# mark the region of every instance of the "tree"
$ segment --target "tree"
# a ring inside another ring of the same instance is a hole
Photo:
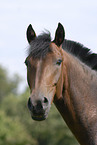
[[[25,127],[23,123],[22,125],[18,118],[14,118],[14,119],[8,116],[6,116],[5,112],[1,111],[0,112],[0,145],[37,145],[37,142],[33,139],[32,138],[30,134],[28,134],[28,133],[25,129]]]
[[[16,74],[12,77],[14,78],[10,78],[8,75],[8,73],[6,69],[1,66],[0,67],[0,104],[2,100],[5,96],[6,96],[11,93],[16,94],[17,94],[17,91],[20,80],[20,77]]]

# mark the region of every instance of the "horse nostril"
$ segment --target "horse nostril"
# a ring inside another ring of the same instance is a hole
[[[45,96],[44,99],[44,103],[48,103],[48,100]]]
[[[28,101],[28,107],[31,111],[33,106],[32,104],[31,99],[32,98],[29,98]]]

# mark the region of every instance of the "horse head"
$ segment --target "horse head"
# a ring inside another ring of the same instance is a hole
[[[55,33],[55,39],[52,41],[51,42],[50,34],[43,34],[37,37],[35,32],[31,25],[28,26],[27,31],[27,39],[30,45],[28,57],[26,58],[25,63],[27,67],[27,79],[31,94],[30,95],[28,102],[28,107],[31,113],[31,115],[33,119],[38,121],[45,120],[47,117],[52,103],[56,95],[58,96],[63,93],[62,92],[63,72],[62,68],[63,64],[63,58],[62,51],[63,51],[61,46],[64,40],[65,33],[63,27],[59,22],[58,27]]]

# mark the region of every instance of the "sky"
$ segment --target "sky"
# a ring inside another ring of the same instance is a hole
[[[26,67],[24,64],[25,59],[27,55],[27,49],[29,45],[26,38],[26,31],[29,24],[32,24],[33,27],[37,35],[38,35],[45,30],[45,29],[50,31],[51,33],[52,41],[59,21],[64,27],[66,35],[65,39],[68,39],[76,41],[81,43],[85,46],[89,48],[94,52],[97,53],[97,0],[47,0],[49,1],[43,0],[4,0],[0,0],[0,65],[1,65],[8,69],[10,75],[14,75],[12,74],[17,73],[23,78],[23,82],[26,86],[27,85],[26,80]]]

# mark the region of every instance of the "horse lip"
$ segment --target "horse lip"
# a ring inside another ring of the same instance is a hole
[[[35,114],[31,113],[31,116],[33,120],[38,121],[43,121],[44,120],[48,117],[48,113],[46,112],[43,114]]]
[[[45,115],[41,116],[43,115],[35,115],[33,116],[32,114],[32,119],[36,121],[42,121],[46,119],[46,116]]]

